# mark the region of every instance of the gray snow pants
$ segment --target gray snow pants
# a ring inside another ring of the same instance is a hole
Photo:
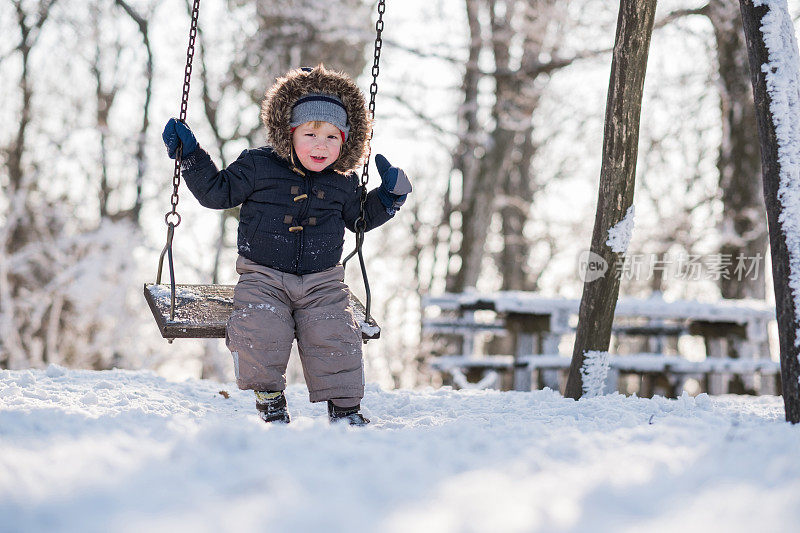
[[[286,384],[286,370],[293,341],[296,336],[304,375],[312,403],[336,398],[339,405],[356,405],[364,396],[364,382],[360,332],[349,303],[349,289],[344,282],[344,268],[340,265],[321,272],[298,276],[266,267],[240,256],[235,266],[240,278],[234,292],[234,310],[227,324],[226,344],[232,353],[238,388],[265,391],[285,390]]]

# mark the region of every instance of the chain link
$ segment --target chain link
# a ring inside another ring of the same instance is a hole
[[[368,107],[371,122],[374,122],[376,97],[378,90],[378,86],[377,81],[380,69],[379,65],[382,46],[382,33],[384,26],[383,15],[385,11],[385,0],[379,0],[378,5],[378,19],[375,26],[376,30],[376,36],[374,48],[374,60],[371,72],[373,80],[370,86],[370,99]],[[367,186],[369,179],[369,169],[368,169],[371,153],[371,143],[374,132],[371,128],[367,146],[367,156],[364,163],[360,183],[362,188],[360,200],[360,213],[355,225],[356,232],[363,240],[363,234],[366,228],[365,213],[365,206],[367,195]]]
[[[198,16],[200,0],[194,0],[191,13],[191,22],[188,45],[179,118],[181,122],[185,123],[187,112],[194,51],[195,51],[195,40],[197,33]],[[165,221],[168,226],[171,224],[176,227],[181,223],[181,217],[177,211],[177,207],[179,202],[179,189],[181,178],[182,145],[180,141],[176,153],[173,177],[173,190],[170,201],[172,208],[165,216]]]

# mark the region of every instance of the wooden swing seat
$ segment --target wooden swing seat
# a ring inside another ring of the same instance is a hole
[[[224,338],[226,333],[226,323],[233,310],[234,285],[201,285],[181,284],[175,285],[176,293],[174,319],[170,321],[171,288],[170,284],[144,284],[144,295],[154,316],[162,336],[167,339],[184,338]],[[360,324],[363,341],[380,338],[380,328],[373,318],[365,320],[365,306],[351,292],[350,301],[357,323]]]

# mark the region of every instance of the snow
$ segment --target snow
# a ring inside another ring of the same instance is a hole
[[[786,0],[755,0],[754,6],[767,5],[769,9],[762,20],[761,32],[768,51],[769,61],[761,67],[765,74],[767,90],[770,96],[770,107],[778,143],[779,181],[778,195],[781,206],[780,224],[786,239],[789,258],[789,283],[793,296],[795,318],[800,317],[800,122],[798,118],[800,112],[800,60],[793,22],[788,10]],[[796,346],[800,346],[800,331],[795,336]]]
[[[359,321],[360,330],[369,338],[373,338],[380,333],[381,330],[379,326],[370,324],[364,321]]]
[[[323,404],[310,404],[303,386],[292,386],[286,391],[293,420],[289,426],[269,426],[256,417],[253,394],[211,381],[170,382],[151,373],[115,370],[100,372],[50,368],[46,370],[0,371],[0,531],[216,531],[388,531],[680,531],[789,531],[800,519],[800,427],[784,423],[780,397],[682,397],[676,400],[635,398],[612,395],[572,401],[552,391],[521,392],[429,390],[384,390],[369,384],[363,406],[373,423],[365,429],[328,425]]]
[[[609,368],[609,353],[605,351],[586,351],[584,354],[584,361],[580,370],[582,378],[582,388],[584,396],[591,398],[601,396],[604,390]]]
[[[608,238],[605,244],[611,248],[613,252],[625,254],[627,250],[631,239],[634,226],[634,222],[635,210],[632,204],[628,209],[624,218],[613,227],[608,230]]]
[[[190,287],[182,286],[184,287],[176,287],[176,300],[179,299],[186,301],[192,301],[211,300],[226,304],[233,304],[233,298],[216,295],[214,296],[203,295]],[[171,305],[171,285],[166,284],[156,285],[149,285],[149,290],[152,296],[163,306],[167,306]],[[263,307],[258,308],[263,309]]]

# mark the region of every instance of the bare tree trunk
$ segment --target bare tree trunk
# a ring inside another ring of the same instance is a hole
[[[460,263],[460,268],[448,277],[447,290],[460,291],[477,284],[487,255],[486,244],[492,222],[497,214],[501,224],[502,250],[493,257],[502,278],[502,288],[531,290],[536,287],[536,280],[528,265],[532,243],[524,235],[524,229],[529,217],[534,187],[531,164],[534,153],[532,118],[538,103],[541,86],[535,83],[538,78],[570,64],[579,57],[585,57],[592,54],[580,54],[568,59],[558,58],[560,43],[557,17],[563,10],[563,2],[558,4],[552,0],[538,0],[525,2],[518,0],[467,0],[466,5],[470,36],[470,58],[464,80],[465,107],[472,116],[461,124],[462,140],[459,146],[460,157],[454,157],[454,166],[460,171],[462,179],[462,200],[454,209],[460,216],[460,242],[450,250],[452,264]],[[491,111],[491,130],[478,142],[477,104],[478,84],[482,76],[491,76],[494,84],[494,101]],[[490,45],[495,68],[491,74],[481,73],[475,64],[484,45]],[[520,40],[522,45],[522,55],[517,66],[511,52]],[[487,14],[488,26],[481,28],[481,5]],[[481,42],[481,29],[492,37],[490,42]],[[542,57],[551,57],[550,62],[542,63]]]
[[[33,89],[30,79],[30,54],[38,39],[43,25],[49,16],[52,7],[57,0],[39,0],[35,17],[26,13],[22,0],[13,0],[21,38],[16,48],[20,53],[22,70],[20,77],[21,102],[20,119],[14,141],[7,151],[8,155],[7,163],[9,182],[8,196],[12,198],[25,190],[23,160],[26,148],[26,138],[31,119]],[[11,231],[6,235],[5,252],[12,253],[24,245],[28,240],[29,229],[27,225],[15,220],[6,220],[7,227]],[[17,196],[14,201],[19,202],[27,202],[27,197],[24,193],[22,197]]]
[[[465,231],[469,224],[465,214],[468,204],[474,193],[479,163],[477,149],[482,142],[480,138],[481,132],[478,118],[479,104],[478,100],[480,80],[482,76],[479,67],[479,59],[483,44],[480,20],[480,0],[464,0],[464,6],[468,24],[469,36],[468,56],[462,81],[463,102],[458,110],[458,120],[459,142],[452,156],[453,169],[460,174],[461,184],[460,197],[454,206],[451,200],[454,178],[451,173],[447,188],[441,217],[442,223],[439,228],[434,228],[434,253],[438,253],[439,239],[443,238],[448,244],[446,252],[445,289],[449,292],[462,292],[466,287],[462,272],[464,268],[463,256],[464,252]],[[443,336],[441,340],[444,353],[463,353],[464,338],[460,336]],[[461,236],[459,243],[454,242],[458,232]],[[432,270],[432,279],[435,275],[436,264]]]
[[[503,247],[499,255],[498,267],[502,274],[502,290],[515,290],[532,291],[536,289],[536,279],[532,276],[528,263],[531,253],[531,243],[524,233],[525,226],[529,218],[533,188],[531,182],[530,168],[535,151],[532,139],[532,127],[521,133],[516,152],[520,154],[519,161],[515,161],[506,176],[503,185],[500,213],[502,225]]]
[[[29,21],[30,15],[26,13],[22,0],[13,0],[20,36],[20,41],[16,48],[20,53],[21,57],[22,71],[19,84],[22,96],[20,118],[15,139],[9,151],[8,162],[10,193],[20,190],[23,178],[22,160],[25,149],[26,133],[31,120],[31,107],[32,89],[29,78],[29,60],[31,51],[39,37],[41,29],[48,17],[55,0],[40,0],[36,10],[37,15],[34,21]]]
[[[757,127],[751,86],[749,80],[749,66],[739,6],[727,0],[710,0],[704,12],[711,21],[716,39],[722,126],[722,138],[717,165],[723,204],[720,253],[725,260],[721,269],[720,289],[723,298],[764,298],[766,289],[763,276],[744,276],[737,267],[749,266],[755,258],[763,259],[767,249],[767,227],[763,212],[763,194],[759,177],[761,173],[760,157],[757,145],[752,142],[752,133]]]
[[[617,274],[617,264],[623,255],[615,252],[606,244],[609,230],[624,218],[633,200],[641,108],[644,80],[657,0],[622,0],[620,4],[606,112],[602,166],[596,218],[590,250],[601,257],[609,267],[606,275],[597,280],[585,282],[579,313],[579,320],[565,396],[575,399],[581,398],[583,386],[581,372],[586,352],[591,350],[608,351],[612,324],[619,291],[620,278]]]
[[[498,269],[503,280],[502,285],[504,289],[516,287],[518,280],[525,277],[521,265],[527,264],[528,252],[519,247],[528,248],[523,243],[522,230],[527,219],[527,207],[528,195],[522,202],[526,206],[519,210],[519,203],[515,202],[514,193],[520,186],[519,166],[512,161],[516,146],[520,142],[517,130],[526,123],[519,110],[520,97],[516,80],[521,73],[510,73],[510,44],[514,33],[511,27],[511,19],[514,15],[514,0],[503,2],[503,18],[498,18],[496,11],[496,2],[492,0],[489,4],[492,35],[492,50],[495,61],[495,68],[498,73],[495,77],[495,90],[496,98],[492,113],[495,125],[491,157],[486,158],[494,167],[482,168],[482,180],[493,185],[500,198],[493,198],[489,206],[494,208],[497,204],[502,223],[503,249],[499,255]],[[516,252],[520,254],[515,257],[506,255],[506,245],[511,245],[514,251],[508,250],[509,254]],[[484,227],[481,248],[485,247],[485,237],[489,234]],[[480,258],[477,267],[478,275],[480,271]],[[515,231],[518,238],[514,238]]]
[[[752,0],[739,0],[747,45],[761,151],[762,175],[768,221],[781,358],[781,376],[786,420],[792,423],[800,423],[800,347],[797,296],[798,287],[791,287],[791,279],[797,280],[800,257],[800,249],[797,245],[798,217],[796,204],[788,207],[782,201],[781,192],[798,194],[800,187],[797,176],[790,176],[790,170],[782,167],[781,160],[790,166],[797,163],[792,161],[791,146],[780,146],[777,133],[779,123],[789,122],[791,126],[783,128],[786,136],[782,139],[789,144],[798,142],[798,118],[794,113],[800,105],[800,96],[797,91],[800,74],[798,67],[798,47],[791,18],[785,7],[777,2],[767,2],[757,7]],[[765,43],[765,37],[760,28],[767,13],[779,19],[783,32],[779,39],[771,39],[775,55],[771,57]],[[784,87],[768,86],[767,72],[781,77]],[[774,116],[772,108],[775,98],[783,107],[781,116]]]
[[[95,86],[96,114],[96,124],[100,137],[100,181],[98,194],[99,214],[101,218],[109,217],[108,203],[112,188],[108,178],[108,163],[107,140],[109,134],[108,117],[119,88],[113,81],[111,88],[106,87],[103,78],[102,67],[100,33],[101,21],[100,22],[101,7],[95,4],[91,8],[91,18],[95,50],[91,70],[94,78]]]
[[[116,4],[121,7],[136,24],[139,31],[142,36],[147,58],[145,72],[145,99],[142,111],[142,121],[137,141],[136,159],[137,165],[136,193],[134,206],[126,214],[129,219],[138,225],[142,206],[142,187],[147,168],[146,147],[146,140],[149,127],[149,115],[153,81],[153,54],[149,38],[149,20],[138,12],[125,0],[115,0]]]
[[[21,90],[21,106],[20,119],[14,141],[8,152],[9,193],[14,194],[22,188],[23,174],[22,160],[25,151],[26,135],[31,119],[31,106],[32,90],[29,81],[29,60],[31,45],[26,42],[27,38],[24,36],[19,48],[22,59],[22,69],[19,86]]]
[[[541,90],[535,83],[537,77],[543,73],[539,59],[544,55],[553,55],[554,49],[545,50],[545,31],[556,11],[563,7],[552,0],[540,0],[523,4],[521,16],[526,29],[523,44],[523,53],[520,63],[523,67],[503,84],[498,78],[498,97],[506,103],[512,130],[516,132],[513,149],[509,155],[508,171],[502,180],[502,192],[500,212],[502,226],[503,248],[498,257],[498,268],[502,274],[502,290],[537,290],[537,280],[529,266],[531,254],[531,240],[524,235],[524,230],[529,218],[536,183],[531,167],[536,150],[533,138],[534,129],[530,121],[539,104]],[[497,66],[505,69],[509,67],[507,55],[504,63]]]
[[[462,83],[464,101],[459,111],[459,126],[461,133],[461,138],[453,158],[453,167],[461,173],[462,185],[461,189],[462,200],[459,206],[461,212],[460,227],[462,235],[462,245],[457,249],[449,249],[447,286],[446,290],[454,292],[462,291],[465,287],[463,277],[460,273],[464,266],[463,253],[464,231],[468,223],[465,219],[464,213],[475,188],[478,171],[478,162],[475,152],[478,145],[479,125],[477,116],[478,110],[478,86],[481,76],[478,65],[478,61],[483,44],[479,19],[479,0],[465,0],[465,7],[470,35],[469,54]],[[452,205],[448,211],[443,212],[443,220],[447,221],[448,226],[452,227]],[[462,262],[459,269],[453,273],[449,269],[455,260]]]
[[[514,1],[504,1],[502,10],[497,9],[498,0],[488,0],[488,9],[492,39],[491,45],[495,63],[495,102],[492,108],[494,127],[486,154],[479,162],[477,170],[464,185],[464,208],[462,212],[462,239],[460,253],[461,267],[455,278],[454,284],[457,290],[477,286],[485,253],[485,246],[492,218],[496,210],[497,196],[514,178],[511,157],[516,144],[520,120],[517,101],[520,97],[514,79],[517,72],[512,72],[509,67],[510,56],[509,45],[514,34],[510,20],[515,15]],[[520,257],[511,264],[518,268]]]

